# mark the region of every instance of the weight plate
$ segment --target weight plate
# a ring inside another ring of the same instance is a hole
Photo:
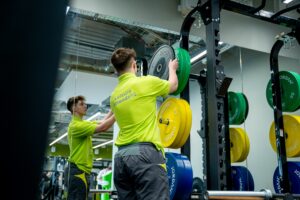
[[[285,138],[286,151],[287,157],[295,157],[300,156],[300,131],[299,133],[300,127],[300,116],[292,115],[283,115],[283,119],[285,135],[286,140]],[[276,141],[275,130],[275,126],[274,121],[273,121],[270,128],[269,135],[269,139],[272,147],[275,152],[277,152]]]
[[[164,101],[160,107],[158,114],[158,124],[160,131],[160,135],[163,147],[171,147],[178,136],[180,127],[182,120],[182,112],[185,108],[180,104],[176,98],[172,97],[170,97]]]
[[[246,132],[246,141],[245,139],[246,143],[246,148],[242,157],[242,160],[246,160],[249,154],[250,150],[250,141],[248,136]]]
[[[252,175],[249,170],[245,167],[241,166],[231,166],[232,185],[232,189],[236,191],[254,191],[254,181]]]
[[[175,49],[176,57],[178,59],[179,65],[177,71],[176,71],[178,79],[178,86],[177,90],[171,95],[177,95],[181,93],[185,87],[189,79],[190,69],[191,68],[190,57],[189,52],[184,49],[180,48]]]
[[[193,174],[191,164],[187,157],[183,155],[176,153],[172,153],[168,152],[164,155],[166,155],[166,160],[168,177],[169,181],[170,197],[171,200],[188,200],[192,191],[193,178]]]
[[[281,91],[282,109],[282,111],[291,112],[296,111],[300,105],[300,75],[294,72],[288,71],[280,71],[279,74]],[[266,90],[266,95],[267,101],[271,108],[273,108],[272,90],[271,83],[271,79],[268,83]]]
[[[242,93],[244,100],[246,104],[245,118],[246,119],[248,115],[249,109],[249,103],[247,98],[245,94]]]
[[[183,131],[182,136],[180,140],[179,146],[176,146],[177,148],[181,148],[186,142],[190,134],[190,132],[192,124],[192,111],[189,104],[186,100],[182,99],[180,99],[180,100],[185,108],[185,113],[184,111],[185,116],[184,116],[186,120],[185,119],[186,123],[181,125],[184,126],[184,133]]]
[[[239,131],[241,135],[244,135],[245,147],[243,150],[242,156],[241,157],[239,161],[237,162],[241,162],[247,159],[248,155],[250,151],[250,141],[248,135],[245,131],[245,130],[241,128],[237,128],[237,131]]]
[[[229,91],[228,94],[228,101],[229,119],[229,123],[233,125],[238,125],[242,124],[245,120],[247,116],[248,112],[248,107],[249,107],[247,99],[246,99],[244,94],[242,93],[233,92]]]
[[[180,141],[182,140],[186,137],[184,137],[185,132],[185,128],[187,123],[188,118],[187,117],[188,113],[186,111],[186,103],[185,105],[184,100],[178,99],[176,99],[177,103],[180,104],[179,109],[180,109],[181,117],[182,120],[181,121],[178,133],[176,138],[172,145],[168,148],[174,148],[174,149],[182,147],[180,146],[182,142]]]
[[[300,162],[288,162],[288,172],[289,180],[291,184],[291,193],[294,194],[300,194]],[[281,184],[279,172],[279,168],[277,166],[276,168],[273,175],[273,186],[276,193],[282,193],[283,189]]]
[[[149,63],[149,67],[148,74],[151,75],[156,76],[162,79],[167,80],[168,80],[169,74],[169,69],[168,67],[169,61],[175,59],[175,54],[174,50],[171,46],[167,45],[161,45],[163,46],[159,47],[153,55]]]
[[[201,195],[204,191],[204,184],[202,180],[203,179],[198,178],[200,177],[195,177],[194,179],[193,177],[192,191],[195,193],[201,193]]]
[[[249,139],[245,131],[241,128],[231,128],[229,129],[230,135],[230,147],[231,145],[230,151],[231,161],[232,163],[236,162],[240,162],[244,161],[247,157],[249,152],[249,147],[248,142],[249,144]]]

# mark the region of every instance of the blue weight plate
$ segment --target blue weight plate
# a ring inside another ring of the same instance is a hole
[[[233,166],[231,167],[232,185],[232,189],[236,191],[254,191],[254,181],[252,176],[250,172],[246,167],[240,166]]]
[[[181,199],[179,200],[186,199],[190,199],[190,195],[192,191],[193,179],[193,173],[191,164],[187,156],[179,154],[183,162],[184,166],[184,171],[182,171],[182,175],[180,181],[181,179],[181,187],[179,191],[178,189],[178,196],[176,192],[176,198],[177,196],[180,197],[175,199]]]
[[[184,169],[183,163],[182,160],[178,159],[176,154],[174,153],[167,153],[165,154],[166,158],[167,162],[166,161],[168,177],[169,181],[170,194],[170,198],[171,200],[174,199],[175,194],[178,187],[180,174],[179,172]]]
[[[167,152],[166,154],[167,164],[167,170],[169,182],[170,192],[170,198],[171,200],[175,200],[180,199],[180,200],[189,199],[191,191],[192,191],[192,182],[193,178],[191,165],[190,162],[186,156],[176,153],[171,153]]]
[[[288,162],[288,168],[289,180],[291,183],[291,193],[298,194],[300,194],[300,162]],[[277,166],[276,168],[273,175],[273,186],[276,193],[280,193],[282,192],[282,188],[280,184],[280,181],[279,170]]]

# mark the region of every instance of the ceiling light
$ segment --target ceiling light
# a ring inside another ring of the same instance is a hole
[[[49,144],[49,146],[51,146],[59,141],[65,137],[66,137],[68,132],[65,133],[61,136]],[[93,120],[98,117],[98,116],[102,113],[98,112],[92,116],[85,121],[89,121]]]
[[[113,140],[111,140],[100,144],[93,147],[93,149],[98,148],[105,145],[112,143],[113,143]]]
[[[288,4],[294,0],[283,0],[283,3]]]
[[[96,161],[102,160],[104,158],[97,158]]]
[[[70,8],[70,6],[67,6],[66,9],[66,14],[67,14]]]
[[[192,63],[199,59],[203,57],[207,54],[207,50],[206,50],[202,52],[192,58],[191,59],[191,63]]]
[[[203,51],[197,55],[192,58],[191,58],[190,62],[193,63],[197,60],[198,60],[203,57],[207,54],[207,50],[205,50]],[[221,45],[225,43],[221,41],[219,41],[218,45]]]

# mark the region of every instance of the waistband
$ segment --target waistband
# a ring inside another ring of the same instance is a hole
[[[90,175],[90,173],[88,173],[78,168],[78,167],[75,163],[69,162],[70,168],[78,171],[81,173],[83,173],[87,175]]]
[[[118,147],[118,150],[122,150],[127,149],[134,147],[141,146],[145,146],[154,147],[155,149],[155,145],[153,143],[149,142],[140,142],[131,144],[125,145],[123,145]]]

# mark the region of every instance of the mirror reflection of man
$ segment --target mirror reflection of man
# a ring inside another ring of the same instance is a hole
[[[90,181],[90,174],[92,169],[93,163],[93,155],[92,142],[91,137],[96,133],[104,132],[112,126],[115,121],[114,115],[111,111],[105,116],[103,120],[99,122],[95,122],[83,120],[83,116],[86,116],[87,106],[85,102],[85,97],[81,96],[76,96],[74,97],[70,97],[67,103],[67,108],[72,114],[72,119],[69,125],[68,130],[68,139],[70,151],[69,163],[68,172],[68,200],[86,200],[88,196]]]

